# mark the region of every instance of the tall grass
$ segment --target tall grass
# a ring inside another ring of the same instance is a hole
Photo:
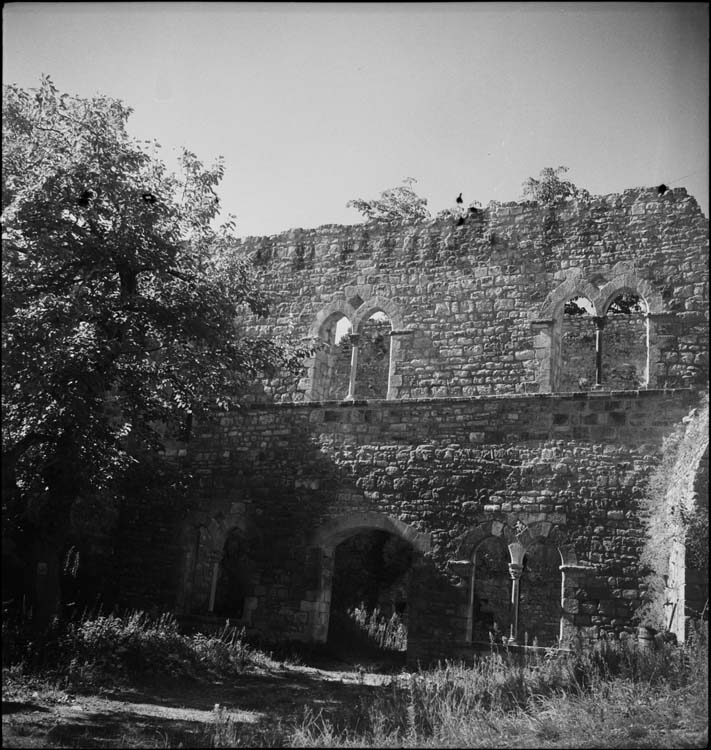
[[[502,651],[487,654],[471,666],[447,663],[430,670],[399,676],[371,702],[344,716],[308,712],[289,740],[296,747],[614,747],[703,746],[708,726],[708,629],[705,623],[682,649],[665,643],[656,650],[641,648],[636,642],[602,641],[569,654],[551,653],[521,657]]]
[[[367,643],[381,649],[400,651],[405,651],[407,647],[407,625],[395,611],[390,617],[383,615],[378,607],[369,612],[365,605],[350,608],[347,612],[347,620],[353,635]]]

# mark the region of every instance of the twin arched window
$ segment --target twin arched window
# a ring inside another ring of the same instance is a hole
[[[647,386],[649,382],[649,325],[647,304],[639,294],[630,290],[621,290],[607,304],[602,315],[597,315],[591,300],[584,296],[571,297],[564,303],[560,332],[560,364],[556,391],[579,391],[598,386],[619,390],[632,390]]]
[[[334,312],[324,320],[317,333],[321,343],[314,357],[311,378],[311,399],[316,400],[384,399],[389,397],[392,364],[391,345],[392,322],[384,310],[374,309],[368,318],[362,319],[355,332],[350,319],[340,311]]]

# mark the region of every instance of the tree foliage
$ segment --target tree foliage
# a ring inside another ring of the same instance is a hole
[[[645,312],[646,308],[640,295],[630,292],[624,292],[612,301],[607,310],[607,314],[629,314]]]
[[[131,110],[119,101],[102,96],[86,99],[60,94],[48,76],[37,89],[3,87],[2,262],[2,417],[4,485],[24,513],[33,505],[65,522],[71,502],[82,493],[100,491],[133,460],[132,454],[158,445],[157,423],[179,422],[215,407],[228,408],[259,373],[281,367],[297,368],[304,353],[282,342],[245,336],[242,327],[247,318],[267,314],[268,302],[258,288],[249,265],[231,250],[233,218],[217,230],[211,226],[219,208],[216,190],[225,170],[221,160],[207,168],[191,151],[182,151],[179,175],[170,174],[157,155],[158,143],[131,139],[125,127]]]
[[[530,177],[523,182],[523,196],[546,206],[555,206],[569,198],[589,198],[589,192],[579,188],[572,182],[562,179],[562,175],[568,172],[568,167],[560,166],[556,168],[548,167],[541,170],[538,179]]]
[[[428,200],[417,195],[412,188],[412,184],[416,182],[415,178],[410,177],[403,180],[403,185],[383,191],[379,199],[368,200],[356,199],[349,201],[345,206],[354,208],[370,221],[399,221],[403,220],[418,221],[429,219],[430,213],[426,206]]]

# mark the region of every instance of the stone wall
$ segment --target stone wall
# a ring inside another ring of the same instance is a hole
[[[610,302],[621,292],[639,293],[649,314],[649,387],[678,387],[706,381],[708,370],[708,221],[682,187],[659,195],[656,189],[636,189],[548,209],[531,204],[492,204],[457,227],[447,219],[411,225],[392,223],[298,229],[276,236],[244,239],[236,249],[256,261],[262,283],[274,299],[274,316],[254,325],[263,334],[283,333],[293,339],[317,337],[324,322],[334,313],[349,318],[356,335],[373,312],[382,310],[393,324],[390,398],[449,397],[562,390],[557,380],[564,363],[560,346],[564,302],[579,295],[590,299],[597,315],[604,315]],[[312,361],[299,378],[276,378],[268,384],[267,394],[278,401],[319,399],[324,388],[316,385]],[[636,388],[631,377],[614,379],[609,386]]]
[[[247,323],[252,332],[322,342],[300,375],[265,380],[246,402],[252,406],[196,426],[189,444],[166,443],[166,455],[199,479],[185,514],[157,527],[181,530],[165,549],[181,551],[170,582],[162,578],[162,603],[182,613],[204,614],[215,607],[227,541],[238,535],[241,624],[265,637],[323,642],[328,634],[332,586],[343,542],[364,531],[386,532],[412,546],[412,566],[407,578],[408,659],[412,662],[469,654],[495,622],[522,642],[526,633],[543,645],[577,636],[630,630],[645,587],[638,561],[643,532],[637,511],[651,468],[658,464],[664,440],[697,400],[695,389],[708,379],[708,222],[687,192],[637,189],[551,210],[531,204],[490,205],[459,228],[444,220],[414,225],[383,224],[296,230],[274,237],[246,239],[236,250],[251,257],[274,304],[271,318]],[[647,315],[610,316],[603,332],[603,387],[595,389],[595,348],[578,320],[564,320],[565,301],[583,296],[591,301],[594,317],[604,317],[612,299],[625,292],[641,295]],[[143,567],[145,594],[135,576],[127,590],[137,599],[155,595],[156,586]],[[499,549],[497,572],[484,574],[484,552]],[[347,317],[353,334],[337,344],[335,322]],[[505,608],[516,580],[519,609]]]
[[[186,612],[206,612],[215,564],[220,561],[228,534],[236,527],[250,540],[251,577],[245,599],[244,624],[265,636],[322,641],[327,631],[334,543],[366,528],[383,528],[411,542],[415,551],[409,607],[410,658],[439,658],[466,641],[476,603],[471,594],[472,565],[480,539],[496,537],[506,546],[522,539],[534,560],[534,541],[548,545],[549,552],[537,555],[546,563],[531,565],[549,572],[528,585],[523,575],[520,634],[550,642],[555,621],[562,621],[566,637],[581,630],[587,635],[631,629],[631,619],[642,595],[637,559],[643,535],[636,511],[647,473],[657,463],[664,435],[685,415],[696,396],[691,390],[507,396],[441,400],[265,405],[221,417],[219,424],[202,426],[187,448],[176,446],[167,452],[201,478],[185,528],[184,561],[175,574],[171,603]],[[565,568],[550,578],[551,549]],[[200,538],[196,551],[188,542]]]

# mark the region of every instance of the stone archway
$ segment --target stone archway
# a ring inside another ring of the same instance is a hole
[[[524,617],[531,616],[542,620],[535,623],[545,638],[559,643],[567,639],[573,629],[573,615],[578,611],[573,596],[579,570],[587,570],[587,566],[578,566],[573,546],[563,543],[560,529],[548,521],[536,521],[527,525],[518,521],[514,527],[502,521],[495,520],[482,523],[462,537],[458,550],[459,559],[450,566],[460,576],[469,580],[469,589],[465,641],[470,643],[477,640],[474,636],[481,631],[474,619],[481,611],[482,583],[476,567],[483,562],[477,559],[491,539],[497,541],[497,547],[505,550],[506,576],[502,576],[501,581],[510,579],[508,591],[509,609],[498,617],[508,625],[508,631],[501,634],[517,643],[523,643],[527,623],[524,618],[519,623],[520,587],[527,582],[525,575],[527,561],[531,569],[536,568],[539,588],[544,589],[548,600],[543,608],[536,602],[529,613],[523,612]],[[545,552],[542,559],[545,564],[532,566],[533,559],[541,549]],[[551,606],[557,614],[557,633],[551,623]]]
[[[364,532],[384,532],[408,544],[412,549],[413,560],[419,558],[430,550],[431,544],[429,534],[420,532],[403,522],[381,513],[370,511],[349,513],[327,522],[317,530],[310,541],[309,558],[314,569],[314,582],[316,586],[312,597],[301,602],[301,609],[309,614],[307,628],[311,640],[318,643],[325,643],[328,637],[331,612],[331,603],[335,569],[336,550],[339,545],[352,537]]]
[[[681,504],[684,526],[679,525],[672,539],[665,582],[665,610],[664,615],[667,629],[675,634],[680,642],[684,641],[688,634],[687,630],[688,622],[703,615],[708,619],[708,526],[709,408],[707,402],[684,420],[688,427],[670,478],[666,502]]]
[[[624,292],[634,293],[643,300],[646,312],[644,318],[646,356],[642,367],[644,388],[656,386],[656,365],[659,359],[659,351],[656,320],[666,311],[662,298],[648,280],[638,277],[634,270],[619,262],[609,270],[604,271],[589,269],[583,274],[579,270],[573,273],[551,292],[531,318],[536,366],[536,379],[539,392],[555,392],[560,390],[562,353],[563,315],[566,302],[574,298],[583,297],[589,300],[593,318],[598,328],[596,338],[596,356],[600,356],[598,345],[602,338],[606,312],[613,300]]]

